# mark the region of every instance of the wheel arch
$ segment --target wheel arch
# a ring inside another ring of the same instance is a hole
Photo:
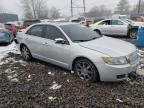
[[[27,45],[23,43],[21,43],[19,49],[20,47],[20,52],[23,45],[24,46],[25,46],[29,49]]]
[[[98,34],[102,35],[101,31],[98,29],[94,29],[94,31],[100,33]]]
[[[138,28],[130,28],[128,31],[128,36],[130,32],[134,30],[138,31]]]
[[[92,60],[88,59],[89,58],[82,56],[78,56],[80,57],[76,57],[73,61],[72,64],[71,69],[74,70],[74,65],[77,60],[82,59],[86,59],[92,63],[95,67],[98,73],[98,82],[100,79],[100,75],[99,71],[97,67]]]

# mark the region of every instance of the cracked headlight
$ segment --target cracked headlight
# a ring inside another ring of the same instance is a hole
[[[107,64],[112,65],[121,65],[128,64],[128,62],[126,58],[127,57],[103,57],[103,61]]]

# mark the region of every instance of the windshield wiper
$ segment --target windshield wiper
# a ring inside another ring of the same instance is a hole
[[[94,40],[100,37],[93,37],[92,39],[84,40],[72,40],[75,42],[84,42]]]
[[[90,40],[72,40],[75,42],[85,42]]]

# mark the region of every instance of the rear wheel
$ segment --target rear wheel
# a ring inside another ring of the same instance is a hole
[[[129,34],[129,38],[134,39],[136,39],[137,35],[137,30],[130,30]]]
[[[74,70],[81,79],[87,81],[93,82],[97,81],[99,77],[97,76],[99,76],[98,73],[97,69],[96,68],[93,63],[86,59],[82,58],[83,59],[78,59],[74,64]]]
[[[24,45],[22,45],[21,48],[21,52],[22,56],[24,59],[24,60],[28,61],[32,59],[32,57],[29,49]]]

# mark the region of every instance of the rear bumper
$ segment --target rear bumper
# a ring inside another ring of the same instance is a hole
[[[126,80],[128,79],[128,75],[132,72],[135,72],[137,70],[137,66],[138,68],[140,61],[139,63],[139,59],[133,64],[119,65],[109,65],[105,64],[100,66],[98,66],[99,76],[100,74],[100,80],[103,81],[107,81],[111,82],[116,81],[121,81]]]
[[[9,40],[0,40],[0,43],[9,43],[11,41]]]

